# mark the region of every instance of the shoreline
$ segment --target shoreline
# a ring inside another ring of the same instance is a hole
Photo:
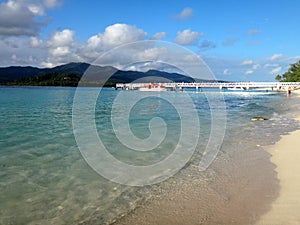
[[[271,154],[271,162],[275,164],[276,168],[277,176],[280,182],[280,189],[279,196],[271,205],[271,210],[261,217],[257,224],[258,225],[283,225],[281,224],[290,225],[296,225],[300,224],[300,213],[299,215],[300,207],[300,150],[299,152],[300,144],[300,130],[296,130],[287,135],[283,136],[280,141],[279,141],[273,145],[265,147],[265,150]],[[294,93],[300,102],[300,90],[292,92]],[[298,114],[295,119],[300,122],[300,114]]]

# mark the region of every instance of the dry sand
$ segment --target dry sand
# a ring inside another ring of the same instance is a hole
[[[274,145],[266,148],[272,155],[271,160],[277,167],[276,171],[278,174],[278,178],[280,181],[280,189],[279,196],[273,203],[270,210],[267,214],[263,215],[257,224],[260,225],[300,225],[300,129],[288,135],[284,136],[281,140]],[[298,98],[300,98],[299,91],[297,91]],[[300,116],[296,119],[300,122]]]

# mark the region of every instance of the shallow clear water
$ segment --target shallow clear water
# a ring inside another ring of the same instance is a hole
[[[89,167],[81,155],[74,137],[72,123],[72,105],[76,88],[40,87],[0,87],[0,194],[0,224],[104,224],[109,223],[122,214],[126,214],[151,195],[152,188],[149,186],[137,188],[113,183],[100,176]],[[291,104],[283,94],[277,94],[261,92],[238,93],[224,92],[227,116],[226,134],[221,151],[225,154],[231,151],[235,151],[259,145],[271,144],[279,139],[280,135],[298,128],[298,124],[291,118]],[[115,137],[111,122],[112,103],[119,92],[112,89],[103,89],[98,100],[95,111],[96,125],[99,136],[110,153],[122,161],[137,165],[143,165],[152,164],[166,158],[173,150],[180,137],[180,117],[174,107],[164,100],[155,97],[143,99],[131,110],[129,119],[132,133],[137,137],[143,139],[150,136],[149,121],[154,117],[159,117],[164,120],[167,128],[165,139],[153,152],[132,152]],[[218,105],[208,105],[207,96],[220,95],[214,90],[205,94],[201,93],[189,92],[199,116],[201,126],[199,143],[191,163],[197,165],[210,136],[211,114],[210,108]],[[186,103],[181,97],[181,92],[168,92],[161,94],[175,98],[178,104],[184,108]],[[126,92],[128,99],[144,94],[137,91]],[[265,121],[251,121],[250,117],[262,116],[270,119]],[[85,88],[87,95],[97,92],[97,88]],[[122,107],[118,107],[118,115],[122,117]],[[177,174],[174,179],[181,179]]]

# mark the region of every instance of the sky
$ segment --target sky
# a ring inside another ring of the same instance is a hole
[[[149,60],[170,61],[174,65],[180,67],[184,62],[186,67],[192,67],[195,63],[195,58],[172,53],[178,48],[184,49],[199,57],[209,68],[215,77],[220,80],[255,81],[273,81],[276,75],[286,72],[291,64],[300,60],[300,31],[299,27],[300,17],[299,11],[300,5],[300,0],[254,0],[250,1],[222,0],[154,0],[150,1],[132,0],[101,0],[97,1],[53,0],[0,0],[0,67],[13,66],[23,66],[52,67],[70,62],[84,62],[93,63],[100,56],[114,49],[127,44],[127,47],[121,47],[115,55],[106,60],[107,64],[121,68],[127,68],[139,70],[152,67],[122,65],[129,62],[123,57],[130,57],[130,62],[144,62],[149,64]],[[136,48],[132,43],[146,41],[143,48]],[[149,40],[156,42],[164,41],[165,45],[149,43]],[[140,51],[132,53],[134,48]]]

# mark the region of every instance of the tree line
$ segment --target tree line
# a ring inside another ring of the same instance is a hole
[[[81,77],[76,74],[71,73],[67,73],[51,72],[53,73],[49,73],[37,76],[34,76],[26,78],[22,78],[18,79],[13,82],[7,83],[10,85],[31,86],[77,86],[80,79],[80,78]]]
[[[299,61],[293,64],[291,64],[287,72],[284,73],[275,77],[275,80],[282,82],[300,82],[300,59]]]

